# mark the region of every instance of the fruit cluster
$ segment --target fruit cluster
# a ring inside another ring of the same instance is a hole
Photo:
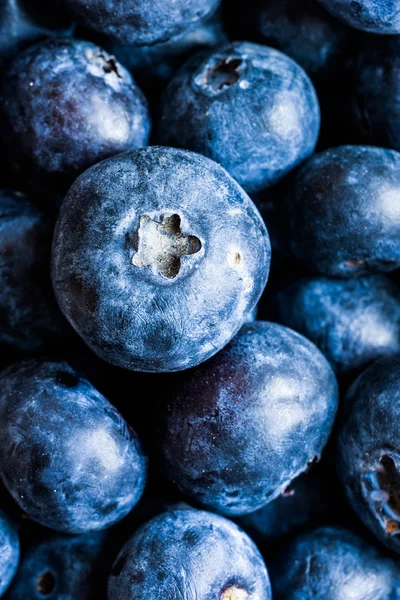
[[[40,0],[1,0],[0,5],[0,477],[0,598],[19,600],[400,600],[400,0]]]

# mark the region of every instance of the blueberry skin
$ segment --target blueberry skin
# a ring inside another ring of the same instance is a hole
[[[9,586],[17,570],[20,556],[20,547],[18,534],[14,525],[2,510],[0,510],[0,596],[1,598]]]
[[[247,191],[252,192],[271,186],[311,155],[315,148],[319,132],[320,116],[318,101],[313,85],[302,68],[289,58],[276,50],[247,42],[235,42],[209,51],[200,52],[188,61],[170,82],[161,100],[160,138],[162,143],[185,148],[199,152],[221,164]]]
[[[50,218],[32,204],[25,194],[12,190],[0,190],[0,352],[18,354],[44,350],[54,344],[60,335],[66,333],[68,325],[59,311],[53,295],[49,273],[50,263],[50,253],[53,223]]]
[[[399,470],[400,464],[400,429],[399,425],[400,409],[400,355],[392,357],[385,357],[377,360],[361,374],[349,389],[345,399],[345,412],[338,435],[337,468],[348,498],[357,515],[379,540],[393,550],[400,552],[400,508],[399,504],[400,480]]]
[[[296,0],[251,0],[240,6],[244,14],[238,13],[240,18],[248,21],[249,32],[256,41],[265,45],[274,47],[288,55],[300,65],[311,75],[326,75],[326,70],[332,70],[336,61],[344,55],[347,46],[349,30],[345,25],[332,18],[319,4],[316,0],[304,0],[300,2]]]
[[[6,595],[6,600],[77,600],[105,600],[106,575],[102,576],[105,568],[110,566],[105,558],[106,536],[102,531],[89,534],[76,536],[50,535],[42,535],[29,544],[28,548],[23,552],[21,562],[15,578]]]
[[[400,154],[394,151],[368,146],[339,146],[314,155],[303,167],[297,175],[286,198],[285,209],[289,224],[288,241],[294,255],[308,269],[327,276],[351,277],[371,272],[388,272],[400,267],[400,213],[398,209],[398,199],[400,191]]]
[[[384,275],[370,275],[354,279],[332,279],[321,277],[310,277],[301,279],[282,287],[271,297],[269,314],[270,318],[291,328],[304,335],[318,346],[331,364],[337,374],[346,375],[360,371],[377,358],[400,352],[400,289]]]
[[[77,23],[102,34],[117,42],[137,46],[163,43],[196,25],[199,21],[217,9],[221,0],[170,0],[136,0],[132,3],[132,0],[59,0],[60,6],[66,10]]]
[[[146,477],[147,463],[136,435],[110,403],[87,381],[65,363],[25,361],[6,369],[0,379],[0,465],[3,482],[17,503],[31,519],[49,528],[68,533],[79,533],[106,528],[124,517],[135,506],[143,491]]]
[[[112,158],[91,168],[74,183],[62,206],[53,241],[53,285],[61,310],[88,345],[102,358],[116,365],[139,371],[171,371],[189,368],[209,358],[230,341],[258,300],[267,281],[270,261],[270,246],[267,231],[257,210],[249,198],[221,167],[200,155],[170,148],[152,147]]]
[[[365,142],[400,150],[400,111],[399,107],[400,87],[400,42],[396,36],[368,38],[368,45],[364,46],[355,63],[353,71],[353,87],[351,97],[351,114],[356,131]]]
[[[372,33],[381,34],[396,34],[400,33],[400,0],[319,0],[323,7],[339,20],[344,22],[354,28]]]
[[[162,465],[166,475],[187,495],[208,508],[226,515],[239,515],[252,512],[281,495],[289,485],[313,460],[318,459],[331,431],[337,408],[338,396],[337,383],[331,367],[317,348],[302,336],[277,324],[259,321],[244,326],[229,345],[209,361],[194,370],[175,376],[155,441],[159,446]]]
[[[6,65],[9,60],[16,56],[16,54],[33,42],[45,37],[52,37],[64,35],[68,35],[72,33],[72,27],[70,23],[52,10],[50,4],[47,8],[45,1],[41,0],[40,5],[36,2],[29,0],[0,0],[0,68]]]
[[[5,139],[3,143],[16,169],[26,177],[47,185],[47,180],[70,183],[81,172],[95,163],[110,156],[142,146],[147,144],[150,131],[150,120],[146,100],[127,70],[101,48],[89,42],[69,39],[47,41],[30,48],[18,56],[4,75],[2,103],[2,116]]]
[[[122,549],[112,569],[109,581],[108,600],[146,600],[150,598],[167,598],[173,600],[180,598],[187,600],[243,600],[271,600],[271,595],[268,574],[261,555],[249,537],[233,523],[224,518],[208,512],[193,510],[178,510],[165,513],[151,520],[139,529]]]
[[[397,568],[393,561],[385,556],[358,536],[343,527],[322,527],[297,536],[282,548],[271,568],[271,580],[274,600],[395,600],[394,590],[396,583]]]

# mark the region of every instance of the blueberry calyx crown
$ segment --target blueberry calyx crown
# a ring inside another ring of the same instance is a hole
[[[192,235],[186,236],[180,231],[181,220],[179,214],[174,214],[170,216],[161,216],[159,220],[156,220],[147,215],[140,218],[139,226],[133,238],[133,244],[135,253],[132,259],[132,264],[140,268],[148,266],[152,266],[158,274],[166,278],[175,278],[180,272],[182,257],[198,253],[201,248],[201,242],[197,237]]]
[[[376,470],[369,472],[364,475],[364,479],[367,490],[368,496],[380,521],[383,522],[386,532],[390,536],[398,535],[400,532],[400,473],[392,457],[386,454],[381,456]]]
[[[37,578],[36,583],[36,588],[40,595],[46,596],[52,593],[55,587],[55,579],[53,574],[49,571],[43,573]]]
[[[236,586],[230,586],[223,591],[220,600],[246,600],[250,597],[249,596],[248,592],[244,589]]]

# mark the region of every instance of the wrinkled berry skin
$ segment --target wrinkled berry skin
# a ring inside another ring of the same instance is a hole
[[[305,69],[309,74],[314,76],[318,74],[325,76],[324,70],[331,70],[335,63],[345,52],[348,39],[348,28],[333,18],[320,6],[316,0],[270,0],[251,0],[238,7],[240,19],[248,22],[247,27],[252,40],[262,44],[276,48],[289,56]]]
[[[1,598],[9,586],[17,570],[20,554],[20,547],[18,534],[14,525],[2,510],[0,510],[0,596]]]
[[[317,345],[331,364],[337,374],[343,375],[356,374],[376,358],[400,352],[400,289],[384,275],[371,275],[353,279],[332,279],[321,277],[312,277],[301,279],[282,287],[272,297],[268,313],[270,318],[301,333]]]
[[[208,512],[193,510],[176,510],[162,514],[148,522],[138,530],[123,548],[112,568],[109,583],[109,600],[146,600],[150,598],[186,598],[190,600],[207,600],[214,598],[225,600],[271,600],[271,595],[268,574],[262,558],[255,545],[248,536],[233,523],[222,517]]]
[[[58,309],[51,287],[49,274],[51,241],[53,223],[45,214],[33,205],[25,194],[12,190],[0,190],[0,352],[17,354],[44,350],[55,343],[59,335],[64,334],[68,326]]]
[[[379,34],[396,34],[400,33],[400,0],[319,0],[323,7],[330,12],[333,16],[354,28],[362,30],[367,32]]]
[[[322,527],[297,536],[282,548],[271,568],[271,579],[274,600],[395,600],[394,592],[398,570],[393,561],[380,553],[361,538],[345,528],[339,527]]]
[[[65,363],[27,361],[16,364],[3,372],[0,381],[0,465],[3,482],[15,500],[31,519],[49,528],[68,533],[79,533],[106,528],[124,517],[138,501],[143,491],[146,477],[146,461],[136,436],[112,405],[87,381]]]
[[[346,413],[343,417],[338,436],[338,472],[349,500],[358,516],[380,541],[393,550],[400,552],[400,539],[398,535],[400,528],[400,507],[399,503],[400,481],[400,355],[378,359],[360,375],[350,388],[345,399]]]
[[[31,542],[23,553],[17,574],[6,596],[7,600],[64,600],[106,600],[104,589],[106,585],[106,576],[103,569],[109,568],[109,561],[105,549],[107,536],[102,532],[98,532],[76,536],[50,535],[46,533]]]
[[[340,146],[315,155],[306,163],[297,175],[288,195],[285,210],[289,220],[289,242],[296,258],[302,262],[305,268],[324,275],[346,277],[356,276],[370,272],[388,272],[400,267],[400,213],[398,209],[398,199],[400,191],[400,154],[394,151],[368,146]]]
[[[187,31],[163,44],[140,46],[123,45],[111,42],[106,45],[107,50],[117,58],[134,76],[147,94],[156,96],[157,92],[163,91],[167,83],[190,56],[201,49],[213,47],[220,44],[226,43],[228,39],[219,15],[214,15],[198,23],[196,27]]]
[[[319,456],[330,434],[337,407],[338,395],[336,379],[330,366],[318,349],[302,336],[277,324],[259,321],[244,326],[230,344],[213,358],[196,369],[180,375],[171,384],[170,399],[161,420],[160,432],[158,436],[162,465],[167,476],[185,493],[206,507],[227,515],[238,515],[252,512],[279,496],[300,473],[307,469],[308,464]]]
[[[65,9],[77,23],[102,34],[117,42],[134,46],[149,45],[163,43],[196,25],[202,19],[217,9],[221,0],[167,0],[134,0],[79,0],[58,0],[61,7]]]
[[[252,192],[271,186],[312,154],[318,138],[320,119],[318,100],[313,85],[302,68],[289,58],[276,50],[247,42],[234,42],[216,49],[199,53],[188,61],[171,81],[163,95],[160,128],[160,138],[163,144],[181,147],[199,152],[221,164],[247,191]]]
[[[35,41],[41,38],[65,35],[72,33],[72,28],[68,21],[62,18],[51,9],[51,5],[43,6],[47,3],[42,0],[39,2],[33,2],[30,0],[0,0],[0,69],[20,51]]]
[[[400,89],[400,42],[397,36],[370,38],[358,56],[353,69],[353,86],[351,98],[352,118],[356,131],[365,142],[400,150],[400,109],[399,105]]]
[[[89,346],[102,358],[116,365],[139,371],[171,371],[189,368],[209,358],[230,341],[258,300],[267,281],[270,259],[270,247],[268,235],[259,213],[249,198],[221,167],[200,155],[170,148],[152,147],[112,158],[91,168],[74,183],[62,206],[53,241],[53,285],[61,310]]]
[[[4,136],[4,145],[16,171],[37,182],[60,181],[70,182],[82,171],[100,160],[147,144],[150,130],[150,119],[145,98],[126,69],[118,63],[100,47],[88,42],[67,39],[63,40],[50,40],[34,46],[18,56],[4,76],[2,105]]]

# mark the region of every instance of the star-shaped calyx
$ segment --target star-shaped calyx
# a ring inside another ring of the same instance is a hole
[[[179,215],[174,214],[170,216],[161,216],[159,220],[156,220],[147,215],[140,218],[139,227],[135,233],[133,240],[133,245],[136,252],[132,259],[132,264],[137,267],[153,266],[158,274],[166,278],[173,278],[178,275],[181,267],[181,257],[194,254],[201,250],[201,241],[196,237],[192,235],[186,236],[182,233],[180,228],[181,222]]]

